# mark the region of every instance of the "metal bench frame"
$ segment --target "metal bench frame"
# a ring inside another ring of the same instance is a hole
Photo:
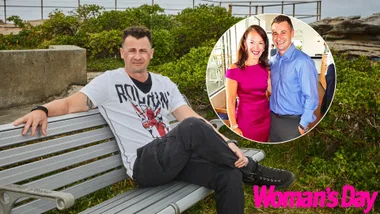
[[[38,131],[34,137],[30,137],[30,132],[25,136],[21,136],[22,125],[15,127],[11,124],[0,125],[0,214],[17,213],[41,213],[56,208],[61,210],[68,208],[74,204],[74,200],[128,178],[122,163],[119,150],[113,134],[105,121],[97,109],[89,111],[50,118],[47,131],[48,136],[44,136]],[[136,188],[114,197],[84,211],[84,213],[114,213],[118,212],[127,213],[180,213],[212,193],[210,189],[183,182],[172,182],[172,183],[156,187],[146,188]],[[265,155],[263,151],[251,149],[242,149],[247,155],[258,161],[262,160]],[[211,121],[219,129],[223,124],[219,119]],[[25,201],[28,197],[38,199]]]

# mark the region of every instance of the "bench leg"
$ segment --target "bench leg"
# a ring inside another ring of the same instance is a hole
[[[13,207],[14,207],[14,203],[21,197],[16,194],[8,194],[8,193],[4,191],[0,191],[0,214],[10,214]]]

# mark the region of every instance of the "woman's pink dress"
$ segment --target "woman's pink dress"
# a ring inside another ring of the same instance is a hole
[[[228,69],[226,73],[226,77],[238,82],[237,95],[239,99],[237,104],[236,113],[236,117],[237,123],[242,132],[244,137],[255,141],[264,142],[268,142],[268,139],[270,127],[270,115],[269,102],[266,95],[268,84],[268,70],[259,64],[250,66],[246,66],[244,70],[237,68]]]

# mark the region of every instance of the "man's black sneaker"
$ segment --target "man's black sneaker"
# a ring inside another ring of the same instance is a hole
[[[247,176],[243,178],[244,183],[251,185],[255,185],[262,186],[264,185],[270,187],[268,186],[274,185],[276,189],[285,188],[289,186],[293,181],[294,179],[294,175],[292,172],[280,169],[268,167],[261,165],[257,163],[256,171],[251,173]]]

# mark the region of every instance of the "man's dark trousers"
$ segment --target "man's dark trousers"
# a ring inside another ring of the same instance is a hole
[[[301,116],[293,115],[279,115],[271,111],[271,118],[269,138],[270,138],[270,142],[281,142],[290,140],[300,136],[300,133],[298,128],[300,121]]]
[[[250,158],[247,166],[239,169],[233,165],[238,159],[222,138],[214,130],[211,126],[201,119],[193,117],[184,120],[172,130],[162,138],[153,141],[137,150],[137,158],[134,167],[133,174],[133,178],[139,186],[143,187],[160,185],[168,183],[174,180],[179,180],[203,186],[214,190],[218,213],[244,213],[244,200],[243,177],[254,171],[257,163]]]

